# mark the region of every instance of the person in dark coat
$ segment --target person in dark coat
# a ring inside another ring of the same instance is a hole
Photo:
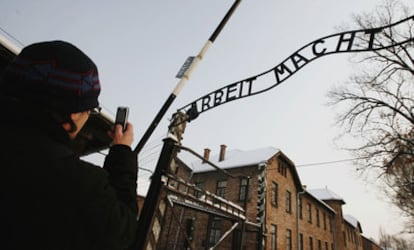
[[[22,51],[8,67],[0,80],[0,103],[2,118],[0,123],[2,134],[0,157],[0,217],[0,250],[39,249],[46,250],[109,249],[129,249],[134,243],[136,238],[137,222],[136,184],[137,178],[137,159],[130,146],[133,140],[133,127],[129,123],[125,131],[118,124],[111,133],[113,142],[102,168],[81,160],[73,151],[72,142],[89,117],[98,106],[98,96],[100,92],[100,85],[97,68],[92,60],[74,45],[63,41],[52,41],[33,44],[25,47]]]

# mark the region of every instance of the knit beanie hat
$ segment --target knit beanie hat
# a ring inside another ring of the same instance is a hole
[[[98,106],[98,98],[100,91],[100,86],[97,67],[89,57],[72,44],[62,41],[51,41],[36,43],[25,47],[7,68],[0,82],[0,93],[5,96],[17,99],[30,105],[36,105],[64,114],[80,112],[94,108]]]

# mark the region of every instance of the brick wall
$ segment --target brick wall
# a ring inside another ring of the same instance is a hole
[[[310,243],[313,249],[320,250],[346,250],[351,249],[362,250],[362,240],[359,228],[355,228],[344,221],[342,214],[342,202],[328,201],[322,202],[303,190],[294,165],[284,154],[278,154],[268,160],[265,168],[266,176],[266,210],[264,240],[267,249],[272,249],[272,242],[276,243],[275,249],[292,249],[298,249],[299,242],[303,242],[303,249],[310,249]],[[179,166],[177,175],[214,194],[220,194],[227,200],[245,208],[247,220],[256,224],[257,213],[258,189],[259,185],[258,176],[262,167],[255,165],[230,169],[226,169],[233,177],[227,175],[215,170],[193,174],[190,181],[190,168]],[[228,230],[236,222],[216,215],[176,206],[172,207],[167,206],[166,215],[162,224],[162,233],[159,249],[167,249],[174,245],[182,249],[187,242],[180,228],[184,231],[189,222],[193,221],[192,239],[190,243],[193,249],[205,249],[210,246],[209,241],[216,240]],[[244,227],[244,249],[258,249],[260,237],[258,227],[249,224]],[[216,249],[236,249],[241,240],[242,225],[238,226]],[[241,179],[249,177],[249,187],[247,199],[240,200],[240,191]],[[301,201],[302,217],[298,219],[298,196]],[[277,192],[271,192],[275,184],[277,185]],[[177,161],[179,165],[184,163]]]
[[[368,239],[364,237],[362,237],[363,245],[363,249],[366,250],[382,250],[382,248],[380,246],[370,239]]]

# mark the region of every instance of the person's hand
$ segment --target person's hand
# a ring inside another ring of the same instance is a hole
[[[131,123],[127,123],[126,130],[124,131],[123,132],[122,125],[118,124],[115,126],[114,131],[109,131],[109,135],[112,139],[113,141],[113,145],[124,145],[131,146],[132,144],[134,135],[133,134],[133,126]]]

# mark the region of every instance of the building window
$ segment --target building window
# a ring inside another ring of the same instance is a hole
[[[302,206],[302,199],[300,196],[298,200],[299,214],[299,218],[302,219],[303,219],[303,214],[302,209],[303,211]]]
[[[195,184],[196,189],[195,187],[194,191],[194,196],[197,196],[195,197],[200,198],[202,195],[203,194],[201,190],[200,192],[200,188],[202,191],[203,187],[203,183],[201,182],[198,182],[196,183]]]
[[[278,206],[278,184],[276,182],[272,182],[271,193],[271,204],[276,207]]]
[[[308,217],[308,222],[311,223],[312,223],[312,208],[310,203],[307,203]]]
[[[291,213],[291,192],[287,190],[286,193],[286,211],[287,213]]]
[[[247,198],[248,183],[248,179],[247,178],[244,178],[240,179],[240,184],[239,197],[239,201],[245,201]]]
[[[321,240],[318,240],[318,250],[322,250],[322,244]]]
[[[329,224],[328,222],[329,230],[331,233],[332,231],[332,220],[330,216],[328,219]]]
[[[353,231],[353,243],[357,245],[357,238],[356,233],[357,232]]]
[[[316,208],[316,219],[317,227],[320,227],[320,219],[319,210],[320,209]]]
[[[226,191],[227,181],[225,180],[221,181],[219,181],[217,182],[216,195],[221,196],[219,197],[225,198],[225,193]]]
[[[270,231],[271,243],[270,241],[271,250],[276,250],[277,248],[277,225],[272,224],[270,230]]]
[[[345,231],[343,231],[343,232],[344,246],[347,247],[347,242],[346,235]]]
[[[300,233],[299,238],[299,250],[303,250],[303,235],[304,234]]]
[[[287,175],[288,163],[283,160],[279,159],[278,164],[278,171],[282,176],[286,177]]]
[[[209,235],[208,242],[210,246],[211,246],[217,243],[221,236],[221,221],[217,218],[213,218],[211,221]]]
[[[325,250],[329,250],[328,246],[328,242],[325,242]]]
[[[286,232],[286,250],[292,250],[292,231],[289,229],[287,229]]]
[[[323,212],[323,226],[325,231],[327,229],[326,222],[326,214],[327,213]]]
[[[309,237],[309,249],[312,250],[313,250],[313,238],[311,237]]]

